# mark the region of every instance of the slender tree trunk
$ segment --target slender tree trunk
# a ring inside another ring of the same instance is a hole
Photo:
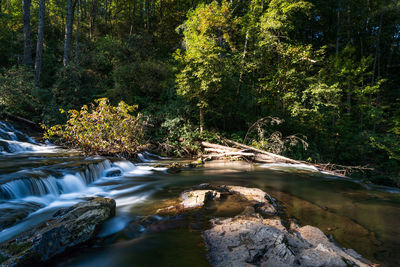
[[[131,26],[130,24],[130,30],[129,37],[131,37],[133,33],[135,21],[136,7],[136,0],[133,0],[133,10],[130,16],[131,16],[130,22]]]
[[[149,0],[146,0],[145,4],[146,14],[146,30],[149,31],[150,31],[150,5]]]
[[[80,9],[81,3],[82,2],[78,1],[78,7],[76,10],[76,25],[75,42],[75,65],[78,66],[79,64],[79,33],[80,15]]]
[[[144,7],[143,4],[143,0],[140,0],[139,2],[139,6],[140,14],[139,12],[140,20],[140,25],[138,25],[142,28],[144,24],[143,21],[143,11]]]
[[[71,40],[72,34],[73,13],[73,9],[72,0],[67,0],[67,13],[65,29],[65,33],[64,52],[64,61],[63,59],[64,66],[68,66],[70,63]]]
[[[39,3],[38,27],[38,34],[36,52],[35,67],[34,82],[35,86],[38,86],[40,79],[41,72],[42,66],[42,57],[43,47],[44,27],[45,6],[45,0],[40,0]]]
[[[108,0],[105,0],[105,19],[104,17],[105,21],[105,33],[107,33],[108,27]]]
[[[249,38],[249,30],[247,30],[246,33],[244,48],[243,53],[241,64],[241,69],[238,83],[237,88],[236,95],[239,96],[240,94],[241,85],[243,78],[244,71],[245,59],[247,54],[247,50]]]
[[[202,133],[204,129],[204,123],[205,125],[204,118],[204,110],[201,106],[199,111],[200,121],[200,133]]]
[[[379,28],[377,37],[375,47],[376,47],[375,52],[374,60],[373,65],[372,79],[372,83],[376,82],[375,81],[375,77],[377,66],[378,58],[380,55],[380,41],[382,29],[383,12],[382,14],[381,12],[379,23]]]
[[[23,13],[24,34],[24,47],[23,64],[26,65],[32,65],[33,62],[32,59],[31,45],[30,38],[31,31],[30,22],[30,14],[31,0],[24,0],[22,1]]]
[[[337,12],[337,27],[336,31],[337,29],[336,38],[336,57],[338,57],[339,52],[339,48],[340,32],[340,1],[339,4]]]
[[[97,6],[96,4],[96,0],[91,0],[91,4],[89,16],[90,16],[89,23],[89,35],[91,40],[93,39],[94,35],[94,25],[96,17],[96,10]]]

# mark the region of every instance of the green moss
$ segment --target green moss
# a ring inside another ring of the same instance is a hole
[[[30,243],[26,242],[22,243],[13,243],[8,246],[8,250],[10,254],[15,255],[16,255],[24,251],[30,247]]]
[[[10,258],[6,256],[0,254],[0,264],[4,262]]]

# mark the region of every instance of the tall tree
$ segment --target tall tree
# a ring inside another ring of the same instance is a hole
[[[78,0],[78,7],[76,10],[76,25],[75,42],[75,65],[78,66],[79,64],[79,32],[80,16],[80,12],[81,2]]]
[[[64,66],[68,66],[70,63],[71,44],[73,25],[73,5],[72,0],[67,0],[67,12],[65,28],[64,48],[64,61],[63,59]]]
[[[23,0],[22,3],[23,11],[23,15],[24,35],[24,47],[23,64],[28,65],[32,65],[33,61],[32,60],[31,43],[30,38],[31,31],[30,22],[30,14],[31,0]]]
[[[176,58],[182,63],[183,67],[181,71],[177,76],[178,88],[178,94],[185,96],[190,101],[195,102],[199,110],[200,131],[202,132],[205,126],[205,112],[207,112],[210,106],[211,99],[217,97],[218,93],[223,89],[223,83],[224,77],[228,71],[230,55],[232,46],[230,33],[233,32],[231,28],[233,23],[230,3],[224,0],[220,5],[215,1],[208,5],[201,4],[194,10],[189,12],[188,19],[184,25],[184,38],[186,49],[183,55],[179,49],[176,54]]]
[[[34,82],[35,86],[37,86],[39,82],[41,73],[42,63],[43,42],[44,32],[44,25],[45,5],[45,0],[40,0],[39,3],[38,27],[38,34],[36,52],[35,67]]]

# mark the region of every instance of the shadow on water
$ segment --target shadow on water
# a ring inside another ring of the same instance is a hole
[[[396,194],[365,189],[362,185],[349,181],[324,178],[319,175],[307,173],[299,174],[268,170],[241,163],[223,163],[213,162],[200,169],[195,169],[176,174],[152,174],[141,180],[150,179],[154,184],[163,185],[144,202],[135,205],[124,211],[133,216],[142,216],[154,214],[157,209],[176,203],[179,195],[183,190],[202,183],[210,183],[216,185],[240,185],[260,188],[268,192],[280,202],[288,216],[298,219],[301,225],[313,225],[318,227],[342,246],[348,248],[353,248],[365,257],[384,266],[399,266],[400,231],[399,227],[400,209],[400,195]],[[95,250],[85,256],[76,255],[66,264],[60,266],[177,266],[208,266],[200,232],[189,227],[178,227],[179,229],[166,229],[159,232],[145,234],[131,240],[117,239],[114,244],[101,250]],[[217,206],[213,211],[218,216],[228,216],[239,213],[231,204],[226,206],[222,203],[219,212]],[[89,262],[95,258],[94,265]]]

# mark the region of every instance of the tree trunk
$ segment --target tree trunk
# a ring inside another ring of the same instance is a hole
[[[67,13],[65,29],[65,33],[64,52],[64,61],[63,59],[64,66],[68,66],[70,63],[70,59],[71,41],[72,33],[73,13],[73,9],[72,0],[67,0]]]
[[[379,21],[379,28],[377,37],[375,45],[376,49],[375,48],[375,53],[373,65],[372,79],[372,83],[376,82],[375,81],[375,75],[377,67],[378,60],[380,55],[380,41],[382,29],[382,27],[383,13],[381,13]]]
[[[106,0],[105,3],[105,19],[104,17],[105,21],[105,32],[107,35],[108,25],[108,0]]]
[[[336,57],[338,57],[339,51],[339,47],[340,31],[340,1],[339,4],[337,12],[337,27],[336,31],[337,29],[336,38]]]
[[[35,67],[34,82],[35,86],[38,86],[40,78],[42,65],[42,59],[43,45],[44,29],[44,25],[45,5],[45,0],[40,0],[39,3],[38,27],[38,34],[36,52]]]
[[[241,67],[239,79],[237,89],[236,95],[239,96],[240,94],[241,84],[243,79],[244,69],[245,61],[247,53],[247,50],[249,38],[249,30],[247,30],[246,33],[244,48],[243,53],[241,64]]]
[[[97,6],[96,4],[96,0],[91,0],[91,4],[89,16],[90,16],[89,23],[89,35],[91,40],[93,39],[94,35],[94,25],[96,17],[96,10]]]
[[[23,14],[24,34],[24,47],[23,64],[26,65],[32,65],[33,61],[32,60],[32,56],[30,38],[31,29],[30,24],[30,14],[31,0],[23,0],[22,4],[23,10]]]
[[[79,32],[80,14],[80,1],[78,1],[78,8],[76,10],[76,25],[75,42],[75,65],[78,66],[79,64]]]
[[[200,107],[200,114],[199,112],[200,118],[200,133],[202,133],[204,129],[204,109]]]
[[[146,0],[145,4],[146,14],[146,30],[149,31],[150,31],[150,5],[149,0]]]
[[[140,22],[139,27],[142,28],[144,24],[143,21],[143,10],[144,8],[143,1],[139,1],[139,6],[140,14],[139,12]]]

